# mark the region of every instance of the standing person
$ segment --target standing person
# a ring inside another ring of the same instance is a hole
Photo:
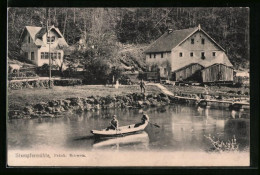
[[[141,92],[145,93],[145,84],[142,78],[140,83],[141,93],[143,93]]]
[[[116,115],[114,115],[112,120],[110,122],[111,125],[105,130],[113,129],[111,130],[117,130],[119,125]]]

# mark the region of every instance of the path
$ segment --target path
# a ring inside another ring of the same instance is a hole
[[[160,84],[158,83],[149,83],[146,85],[152,85],[156,86],[161,89],[161,91],[165,94],[170,96],[174,96],[175,95],[166,88]]]

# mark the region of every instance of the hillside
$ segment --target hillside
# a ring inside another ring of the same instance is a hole
[[[227,54],[235,68],[249,68],[249,9],[245,8],[182,8],[174,7],[170,8],[9,8],[8,11],[8,56],[16,55],[17,56],[11,58],[23,61],[21,57],[16,54],[19,53],[20,46],[19,37],[24,27],[28,25],[33,26],[45,26],[49,18],[49,24],[54,25],[59,28],[69,45],[73,46],[77,45],[80,39],[85,39],[87,45],[86,49],[79,54],[86,62],[93,60],[93,58],[98,58],[114,64],[121,64],[126,67],[133,66],[137,68],[143,68],[142,59],[142,51],[143,47],[151,43],[163,34],[169,28],[175,30],[188,28],[198,26],[199,23],[204,30],[225,49]],[[79,59],[75,56],[74,59]]]

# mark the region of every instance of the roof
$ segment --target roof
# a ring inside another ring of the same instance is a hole
[[[42,36],[47,32],[46,27],[27,26],[25,26],[25,28],[28,32],[31,37],[36,45],[39,46],[45,46],[45,44],[42,40]],[[59,29],[53,26],[47,28],[50,30],[53,30],[59,35],[58,42],[60,46],[68,46],[68,45],[64,38]],[[25,34],[24,30],[21,36],[21,37]]]
[[[183,41],[187,36],[194,32],[199,28],[197,27],[193,28],[190,28],[181,30],[177,30],[173,31],[170,33],[166,32],[159,38],[153,43],[151,44],[145,52],[147,53],[152,52],[168,52],[172,50],[172,48],[176,47],[179,43]]]
[[[179,30],[176,30],[169,33],[167,30],[161,37],[160,37],[154,42],[146,49],[145,53],[166,52],[169,52],[174,48],[182,43],[187,39],[193,34],[198,31],[200,31],[202,32],[213,42],[222,50],[225,51],[221,46],[208,35],[205,31],[200,28],[200,24],[198,27],[191,28]]]

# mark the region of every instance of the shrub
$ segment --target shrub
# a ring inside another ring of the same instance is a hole
[[[54,85],[57,86],[68,86],[81,85],[82,84],[82,80],[80,79],[66,79],[64,80],[54,80]]]
[[[228,140],[227,142],[221,141],[220,142],[219,137],[216,141],[215,138],[210,135],[209,136],[205,136],[210,142],[211,143],[213,147],[212,146],[211,151],[223,152],[224,151],[238,151],[239,146],[237,142],[236,141],[235,135],[231,140],[232,141]]]

